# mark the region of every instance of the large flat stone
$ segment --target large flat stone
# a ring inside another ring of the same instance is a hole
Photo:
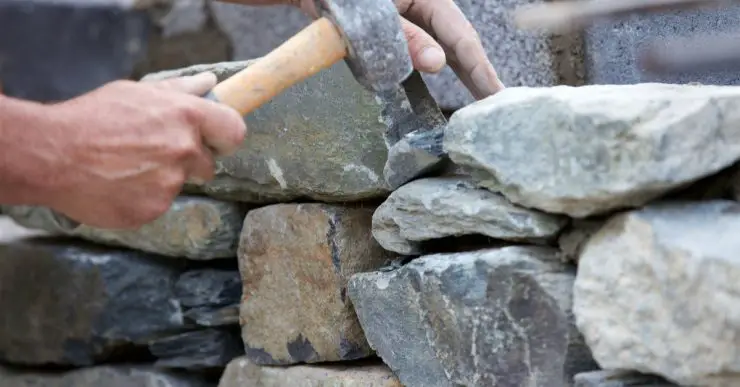
[[[157,219],[135,230],[119,230],[103,229],[72,222],[47,207],[23,206],[3,206],[4,212],[19,224],[28,228],[44,230],[57,234],[78,237],[95,242],[114,246],[125,247],[166,256],[204,260],[235,257],[241,228],[246,210],[237,204],[194,196],[181,196],[176,199],[169,210]]]
[[[414,260],[397,270],[356,274],[350,281],[349,294],[369,343],[397,375],[402,383],[409,386],[534,386],[561,387],[570,386],[574,374],[596,368],[583,341],[574,324],[571,312],[571,294],[575,273],[573,268],[558,261],[555,249],[544,247],[507,247],[466,253],[429,255]]]
[[[190,187],[191,191],[205,193],[216,198],[256,203],[268,203],[306,198],[330,202],[341,202],[385,196],[389,190],[382,175],[388,152],[385,135],[388,129],[386,111],[397,108],[384,105],[384,101],[366,90],[355,81],[345,63],[341,62],[290,88],[245,117],[250,132],[241,149],[231,156],[218,160],[215,180],[202,187]],[[188,75],[206,71],[215,71],[221,80],[250,65],[248,61],[196,66],[149,75],[144,79],[162,79],[180,75]]]
[[[655,204],[643,209],[617,215],[591,237],[582,250],[574,292],[574,311],[578,325],[599,364],[606,369],[625,369],[660,375],[677,384],[703,386],[732,386],[740,383],[738,376],[740,360],[734,337],[740,334],[740,315],[734,305],[739,302],[740,262],[736,253],[740,248],[740,240],[734,236],[740,229],[740,204],[732,201],[708,201],[704,202],[679,202]]]
[[[642,205],[662,195],[713,174],[735,163],[740,157],[740,88],[659,84],[597,85],[577,87],[560,86],[549,88],[509,88],[494,96],[456,112],[452,117],[445,133],[444,146],[454,162],[473,169],[476,180],[489,189],[500,192],[514,203],[552,213],[566,214],[579,218]]]
[[[377,269],[385,264],[391,258],[369,234],[373,208],[352,208],[322,204],[277,204],[250,211],[246,217],[239,249],[239,265],[244,286],[241,308],[242,335],[248,358],[258,364],[287,364],[350,360],[366,357],[372,353],[368,345],[346,292],[347,281],[355,273]]]
[[[440,177],[415,180],[394,191],[373,215],[373,237],[386,249],[400,254],[415,255],[422,252],[420,242],[454,236],[473,235],[483,235],[493,238],[517,242],[526,242],[540,244],[552,241],[568,223],[568,217],[552,215],[514,205],[501,195],[476,187],[469,178],[455,177]]]
[[[28,370],[16,370],[0,367],[0,385],[10,387],[98,387],[102,386],[113,387],[213,387],[215,385],[198,376],[181,373],[170,372],[145,366],[100,366],[63,372],[48,372]]]
[[[346,363],[327,365],[301,365],[284,367],[268,366],[260,366],[253,363],[246,358],[239,358],[231,362],[227,367],[219,383],[219,387],[274,387],[297,386],[326,387],[403,387],[387,366],[380,364],[366,363],[362,364]]]
[[[112,359],[135,360],[151,341],[180,332],[203,329],[184,319],[183,314],[188,308],[183,306],[174,290],[183,273],[188,273],[187,262],[135,251],[108,248],[73,239],[48,238],[19,239],[0,244],[0,309],[4,311],[0,316],[0,360],[16,364],[33,366],[40,365],[88,366]]]

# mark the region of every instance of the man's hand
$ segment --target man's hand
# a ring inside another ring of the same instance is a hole
[[[234,152],[245,138],[246,126],[241,116],[232,109],[199,97],[216,84],[216,78],[211,72],[196,76],[171,79],[165,81],[142,83],[119,81],[111,83],[75,99],[45,108],[60,126],[52,132],[58,134],[60,138],[51,138],[57,150],[59,180],[53,185],[55,194],[50,201],[51,207],[77,221],[92,226],[108,228],[133,228],[152,221],[167,211],[186,180],[207,181],[212,179],[214,174],[214,153],[220,155]]]
[[[475,98],[481,99],[491,95],[504,88],[481,43],[477,32],[453,0],[394,0],[402,17],[402,23],[409,45],[409,49],[415,68],[420,71],[430,73],[437,73],[448,63]],[[313,0],[220,0],[223,2],[254,5],[283,4],[290,4],[301,7],[305,12],[314,18],[318,16],[313,4]]]

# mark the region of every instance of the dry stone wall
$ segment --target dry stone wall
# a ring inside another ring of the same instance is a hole
[[[459,1],[479,32],[508,89],[482,101],[472,102],[449,73],[424,77],[432,95],[451,116],[414,119],[415,111],[402,103],[405,94],[375,95],[357,85],[342,62],[295,86],[245,118],[251,132],[237,154],[218,160],[216,179],[205,185],[188,185],[165,215],[138,230],[104,230],[75,223],[45,207],[0,205],[0,386],[110,387],[539,387],[738,386],[740,317],[734,315],[739,276],[733,227],[740,226],[740,91],[737,87],[648,83],[638,76],[616,85],[583,85],[591,74],[605,74],[608,45],[589,29],[584,43],[576,36],[544,37],[514,31],[505,15],[521,1]],[[152,80],[212,70],[221,80],[246,67],[308,22],[293,8],[240,7],[201,0],[191,0],[145,11],[151,25],[145,58],[125,69],[131,78]],[[432,162],[414,158],[413,144],[436,150],[448,163],[397,187],[385,179],[402,171],[397,163]],[[21,88],[15,79],[8,91],[42,97],[76,94],[84,88]],[[689,25],[720,23],[733,16],[704,14],[704,23],[692,16],[671,16]],[[633,20],[621,24],[626,32],[651,30]],[[15,74],[0,63],[0,75]],[[625,51],[633,40],[618,40]]]

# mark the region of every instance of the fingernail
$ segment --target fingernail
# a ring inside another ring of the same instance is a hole
[[[423,71],[433,72],[437,72],[441,70],[446,63],[446,58],[445,54],[441,49],[437,47],[432,46],[424,49],[422,51],[418,58],[419,66],[425,70]]]
[[[503,89],[504,87],[503,83],[498,78],[496,73],[489,71],[483,66],[478,66],[471,74],[471,78],[478,92],[477,98],[481,99],[489,96]]]

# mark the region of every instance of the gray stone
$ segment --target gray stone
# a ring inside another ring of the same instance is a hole
[[[558,261],[555,250],[547,247],[507,247],[455,254],[440,254],[421,257],[396,270],[356,274],[350,281],[349,294],[369,343],[405,386],[534,386],[561,387],[570,386],[574,374],[597,368],[573,322],[571,311],[571,293],[575,272],[573,268]]]
[[[169,210],[157,219],[135,230],[113,230],[92,227],[74,222],[46,207],[24,206],[4,206],[4,212],[18,223],[28,228],[44,230],[55,234],[72,236],[107,245],[130,248],[166,256],[204,260],[235,257],[241,228],[246,211],[238,204],[219,201],[207,198],[182,196],[176,199]]]
[[[150,20],[147,12],[132,8],[132,2],[112,1],[71,1],[59,2],[32,0],[11,0],[0,2],[0,24],[2,28],[0,39],[0,88],[5,95],[25,99],[45,102],[62,100],[80,95],[107,82],[126,77],[133,71],[136,64],[145,57]]]
[[[444,146],[453,162],[469,167],[479,183],[492,190],[500,192],[515,204],[579,218],[642,205],[673,190],[682,188],[734,164],[740,157],[740,88],[733,87],[656,84],[633,85],[592,85],[579,87],[559,86],[548,88],[509,88],[492,97],[458,111],[452,116],[445,132]]]
[[[217,198],[256,203],[267,203],[293,200],[304,197],[329,202],[340,202],[383,197],[389,190],[382,176],[388,150],[384,137],[388,127],[385,122],[383,101],[356,83],[345,63],[340,63],[290,88],[246,117],[249,133],[242,148],[235,154],[218,160],[215,180],[202,187],[189,186],[190,192],[202,192]],[[246,67],[251,61],[197,66],[149,75],[145,79],[162,79],[180,75],[190,75],[205,71],[215,71],[221,80]]]
[[[385,249],[405,255],[416,255],[422,252],[420,242],[453,236],[472,235],[483,235],[493,238],[517,242],[526,242],[540,244],[553,241],[569,221],[567,217],[547,214],[513,205],[501,195],[476,187],[469,178],[449,177],[439,177],[416,180],[403,186],[392,193],[373,215],[372,232],[374,237]]]
[[[454,0],[458,5],[477,31],[484,47],[501,80],[507,87],[530,86],[551,86],[559,84],[578,85],[582,84],[585,77],[582,58],[583,42],[578,34],[552,35],[522,30],[514,26],[511,11],[521,6],[545,1],[543,0]],[[474,101],[472,96],[450,68],[446,67],[440,74],[424,74],[435,98],[444,110],[456,110]]]
[[[114,249],[70,238],[38,237],[18,239],[0,244],[0,310],[4,311],[0,316],[0,361],[21,365],[36,366],[46,365],[89,366],[114,359],[135,360],[148,345],[153,344],[155,356],[166,356],[157,364],[162,366],[199,368],[217,363],[224,366],[228,360],[244,353],[237,351],[242,347],[238,332],[229,342],[224,334],[215,335],[209,330],[198,331],[198,321],[188,321],[186,313],[191,311],[188,306],[216,308],[238,302],[240,293],[218,292],[219,287],[203,275],[190,275],[188,262],[131,250]],[[180,351],[187,347],[187,355],[174,356],[167,345],[174,342]],[[177,287],[184,285],[203,292],[200,296],[190,295]],[[223,317],[220,322],[213,318],[209,326],[226,325]],[[231,320],[231,329],[238,329],[237,322]]]
[[[652,375],[646,375],[632,372],[622,371],[610,371],[601,370],[577,374],[574,378],[574,387],[675,387],[676,385],[671,383],[660,377]]]
[[[740,314],[735,313],[740,279],[740,262],[736,253],[740,248],[740,240],[734,236],[740,228],[740,203],[719,200],[703,202],[676,202],[655,204],[642,209],[618,214],[589,239],[582,252],[574,292],[574,312],[578,326],[601,367],[607,369],[627,369],[661,376],[678,384],[716,387],[739,385],[740,355],[732,338],[740,334]]]
[[[238,325],[239,305],[241,300],[242,286],[240,274],[237,270],[204,269],[189,271],[180,276],[174,288],[175,296],[184,309],[184,317],[186,321],[205,327],[215,327],[233,325]]]
[[[648,72],[640,64],[640,55],[653,43],[664,44],[671,38],[695,38],[706,36],[709,41],[715,36],[733,31],[740,21],[740,6],[728,4],[719,9],[697,9],[654,13],[650,15],[635,15],[619,21],[604,21],[587,28],[584,36],[585,50],[585,61],[588,77],[588,83],[601,84],[629,84],[650,82],[669,83],[680,83],[699,82],[705,84],[736,85],[740,84],[740,76],[737,71],[726,72],[720,71],[670,73],[664,74]]]
[[[149,343],[149,351],[158,358],[155,366],[165,368],[173,368],[195,370],[224,367],[232,360],[244,354],[244,349],[239,334],[239,330],[237,326],[236,329],[207,329],[183,333],[156,339]]]
[[[354,208],[314,203],[310,204],[277,204],[250,211],[246,217],[239,249],[239,264],[243,285],[243,297],[241,307],[242,335],[248,358],[257,364],[268,365],[324,362],[364,358],[372,353],[368,345],[346,292],[347,281],[355,273],[374,270],[390,262],[390,255],[369,235],[373,208]]]
[[[182,373],[176,373],[144,366],[101,366],[62,372],[49,372],[25,370],[16,370],[0,366],[0,385],[11,387],[98,387],[102,386],[115,387],[214,387],[213,383],[208,382],[199,376]]]
[[[365,362],[358,364],[356,362],[327,365],[301,365],[286,367],[260,366],[251,362],[246,358],[239,358],[231,362],[226,369],[219,383],[219,387],[275,387],[298,386],[325,387],[404,387],[388,368],[382,364]]]

